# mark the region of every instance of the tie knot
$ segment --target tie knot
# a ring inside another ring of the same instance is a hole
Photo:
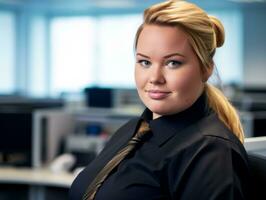
[[[149,125],[146,121],[142,121],[140,126],[135,136],[136,139],[142,141],[146,140],[150,134],[151,133]]]
[[[150,129],[149,125],[146,121],[142,121],[140,126],[138,132],[145,132],[150,131]]]

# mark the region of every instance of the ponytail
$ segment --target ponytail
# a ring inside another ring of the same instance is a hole
[[[236,110],[224,95],[219,89],[211,85],[206,83],[205,88],[205,89],[210,107],[216,112],[220,120],[235,134],[242,143],[244,142],[244,134],[240,119]]]

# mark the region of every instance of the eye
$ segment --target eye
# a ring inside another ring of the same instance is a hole
[[[141,66],[146,68],[150,66],[151,64],[151,62],[147,60],[138,60],[137,63],[139,63]]]
[[[170,68],[174,69],[180,67],[181,64],[182,66],[182,62],[175,60],[171,60],[167,61],[166,65]]]

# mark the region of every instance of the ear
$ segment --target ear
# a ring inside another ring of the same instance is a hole
[[[203,72],[202,80],[203,82],[207,82],[210,76],[212,75],[214,67],[214,63],[213,62],[208,66],[210,67],[205,68],[205,70]]]

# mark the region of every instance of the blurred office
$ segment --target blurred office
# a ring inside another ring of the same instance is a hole
[[[6,200],[19,199],[43,200],[66,199],[69,186],[77,173],[94,158],[117,128],[132,117],[142,112],[143,107],[134,88],[134,39],[135,33],[142,20],[142,13],[144,9],[159,0],[0,0],[0,137],[0,199]],[[226,38],[224,46],[216,51],[215,60],[217,73],[211,78],[211,82],[222,87],[226,95],[239,110],[247,138],[246,147],[248,151],[256,152],[266,157],[266,77],[266,38],[266,0],[190,0],[222,20],[225,27]]]

